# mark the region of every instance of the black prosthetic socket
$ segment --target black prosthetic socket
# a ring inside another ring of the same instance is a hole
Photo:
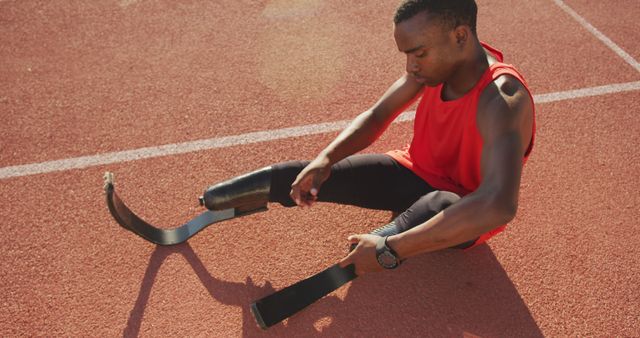
[[[200,199],[200,204],[211,210],[221,210],[233,208],[238,211],[245,212],[260,209],[265,209],[268,202],[271,185],[272,167],[266,167],[256,171],[219,183],[208,188]]]

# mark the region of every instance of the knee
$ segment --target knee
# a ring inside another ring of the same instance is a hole
[[[425,222],[437,214],[458,201],[461,197],[457,194],[446,191],[434,191],[423,196],[419,199],[409,208],[397,217],[394,221],[398,227],[400,233]]]
[[[453,192],[445,191],[434,191],[420,198],[420,201],[426,204],[429,210],[437,212],[441,211],[447,208],[461,199],[461,197]]]
[[[285,162],[278,163],[271,166],[272,170],[272,176],[274,180],[291,181],[291,184],[295,178],[310,162],[308,161],[287,161]]]
[[[271,188],[269,196],[269,201],[279,203],[285,207],[293,207],[297,205],[290,197],[291,186],[298,175],[311,161],[288,161],[276,164],[272,166],[272,175]]]

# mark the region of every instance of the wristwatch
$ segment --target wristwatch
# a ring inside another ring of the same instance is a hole
[[[386,243],[388,236],[384,236],[386,237],[381,237],[378,241],[376,245],[376,255],[378,263],[385,269],[393,269],[397,268],[400,264],[400,260],[399,260],[395,251],[386,245]]]

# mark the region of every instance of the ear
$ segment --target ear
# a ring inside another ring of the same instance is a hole
[[[467,42],[469,39],[470,32],[468,27],[463,25],[459,25],[461,26],[457,26],[454,30],[454,34],[456,41],[456,42],[459,47],[463,47]]]

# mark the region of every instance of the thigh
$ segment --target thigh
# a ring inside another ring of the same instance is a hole
[[[401,211],[407,208],[421,196],[433,190],[425,181],[387,155],[381,154],[365,154],[351,156],[335,164],[332,168],[331,175],[322,187],[318,197],[320,201],[331,202],[381,210]]]
[[[318,197],[319,202],[330,202],[380,210],[403,211],[413,204],[416,200],[434,189],[412,172],[398,163],[388,155],[380,154],[363,154],[350,156],[332,166],[332,170],[330,176],[320,189]],[[272,201],[278,202],[285,206],[294,206],[295,204],[289,197],[290,187],[298,174],[310,162],[306,161],[293,161],[278,164],[273,166],[272,184],[270,197]]]

